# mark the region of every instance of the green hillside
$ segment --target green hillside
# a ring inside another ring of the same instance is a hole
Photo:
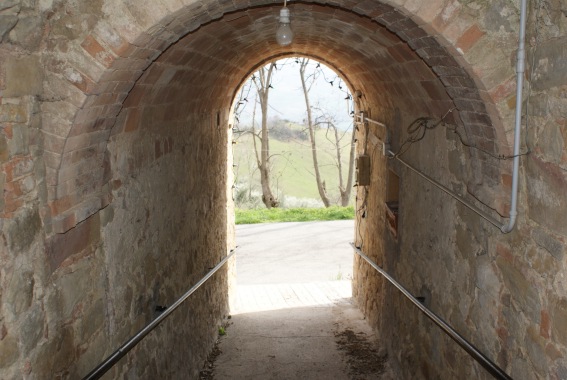
[[[279,128],[270,131],[270,149],[272,168],[272,190],[276,193],[283,207],[291,206],[291,196],[301,200],[299,206],[316,206],[316,202],[321,203],[315,179],[310,143],[302,126],[287,123],[283,130],[280,123]],[[235,134],[234,138],[237,144],[233,145],[234,151],[234,170],[237,187],[237,192],[249,192],[261,194],[259,173],[256,166],[252,136],[249,132],[244,134]],[[317,130],[316,137],[321,174],[326,184],[327,191],[331,200],[337,203],[339,199],[339,192],[338,188],[339,180],[336,154],[334,144],[334,134],[326,129]],[[350,132],[343,132],[344,136],[341,140],[343,168],[343,176],[346,183],[347,177],[349,152],[351,137]],[[292,201],[298,203],[296,199]]]

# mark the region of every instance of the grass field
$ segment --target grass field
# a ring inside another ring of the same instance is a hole
[[[328,208],[293,208],[287,209],[277,208],[273,208],[269,210],[264,208],[260,209],[244,210],[236,209],[236,224],[252,224],[274,222],[294,222],[317,221],[342,220],[354,219],[354,209],[352,206],[344,207],[333,206]]]
[[[300,198],[308,198],[320,200],[315,178],[312,160],[311,146],[308,140],[292,139],[288,141],[280,141],[271,137],[270,142],[270,152],[272,156],[272,189],[281,200],[284,196]],[[237,143],[234,147],[234,153],[235,175],[237,187],[246,188],[252,191],[260,191],[259,173],[256,167],[255,157],[251,134],[235,136]],[[339,182],[338,169],[334,142],[330,141],[333,136],[329,133],[329,140],[326,136],[326,130],[319,130],[316,134],[321,175],[325,183],[329,197],[334,202],[338,202],[340,193],[338,188]],[[343,177],[346,183],[351,133],[347,132],[341,143],[342,147]],[[303,128],[296,125],[291,127],[297,129]]]

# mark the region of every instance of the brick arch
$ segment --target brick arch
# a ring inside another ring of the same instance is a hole
[[[263,66],[276,61],[288,58],[305,57],[323,64],[339,75],[351,92],[356,91],[353,84],[348,74],[338,69],[332,61],[330,62],[327,58],[312,54],[281,53],[265,59],[253,66],[234,88],[232,92],[231,99],[234,100],[245,83],[251,75]]]
[[[436,21],[412,16],[410,12],[418,11],[376,1],[340,1],[332,6],[320,1],[290,3],[296,38],[291,46],[282,48],[272,39],[280,6],[266,1],[258,1],[252,8],[228,2],[208,9],[203,3],[181,7],[165,2],[156,9],[129,9],[128,23],[116,16],[107,21],[102,20],[66,54],[67,61],[48,56],[48,66],[60,97],[54,104],[65,107],[55,112],[46,104],[45,137],[45,160],[47,169],[48,205],[54,232],[65,232],[110,202],[109,180],[111,175],[106,144],[119,116],[136,123],[134,108],[168,95],[192,99],[187,112],[203,112],[216,109],[228,109],[234,93],[243,79],[260,62],[286,55],[302,55],[317,57],[348,77],[353,89],[363,91],[366,104],[408,103],[427,114],[439,116],[455,105],[459,111],[457,121],[465,126],[473,142],[495,152],[498,146],[495,141],[506,141],[500,128],[496,128],[499,118],[491,98],[480,80],[469,74],[473,70],[456,49],[464,43],[463,37],[452,43],[447,39]],[[201,97],[195,97],[195,89],[201,91]]]

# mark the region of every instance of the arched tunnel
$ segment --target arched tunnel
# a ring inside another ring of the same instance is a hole
[[[2,177],[2,307],[0,315],[0,378],[81,378],[122,342],[154,318],[156,306],[170,304],[234,248],[231,105],[243,81],[260,65],[284,57],[305,56],[324,63],[340,73],[354,93],[357,111],[385,125],[358,124],[357,155],[369,157],[370,181],[357,187],[355,244],[445,319],[516,379],[567,378],[567,285],[565,281],[567,222],[564,216],[567,163],[565,109],[566,12],[557,1],[528,2],[528,53],[524,107],[518,226],[507,235],[382,152],[387,129],[392,151],[504,224],[509,216],[516,93],[515,61],[519,27],[518,2],[365,0],[289,1],[294,39],[286,48],[274,41],[281,4],[270,1],[222,1],[164,0],[149,2],[99,0],[95,1],[49,1],[31,5],[18,1],[13,22],[2,37],[1,65]],[[491,378],[485,371],[423,317],[358,256],[354,260],[353,297],[386,347],[400,378]],[[228,313],[228,299],[234,281],[232,260],[154,333],[110,371],[111,378],[195,378],[215,339],[217,326]],[[432,121],[419,139],[410,140],[412,122],[421,117]],[[396,201],[395,217],[388,205]]]

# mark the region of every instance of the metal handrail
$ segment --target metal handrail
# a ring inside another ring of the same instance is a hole
[[[409,169],[440,189],[447,194],[465,206],[490,223],[494,226],[500,229],[501,223],[497,220],[492,217],[479,208],[437,181],[425,174],[420,171],[399,157],[395,155],[392,151],[388,151],[388,157],[397,159],[401,163]]]
[[[377,140],[383,144],[383,155],[391,159],[396,159],[406,167],[444,192],[481,217],[497,228],[502,232],[506,224],[504,224],[481,209],[455,192],[429,176],[425,174],[418,169],[411,165],[389,149],[390,141],[388,126],[383,123],[371,119],[365,116],[363,111],[357,117],[363,122],[369,122],[380,126],[385,129],[386,137],[385,141]]]
[[[424,305],[382,268],[375,263],[363,253],[361,249],[357,247],[354,243],[350,243],[356,253],[360,256],[389,281],[430,319],[438,326],[452,339],[458,344],[493,376],[497,379],[512,380],[512,378],[497,365],[493,362],[469,342],[447,323]]]
[[[148,334],[154,329],[177,308],[192,294],[213,275],[235,254],[238,247],[231,250],[227,256],[218,264],[213,268],[196,284],[183,295],[174,303],[148,324],[110,355],[106,359],[82,379],[85,380],[90,380],[99,379]]]

